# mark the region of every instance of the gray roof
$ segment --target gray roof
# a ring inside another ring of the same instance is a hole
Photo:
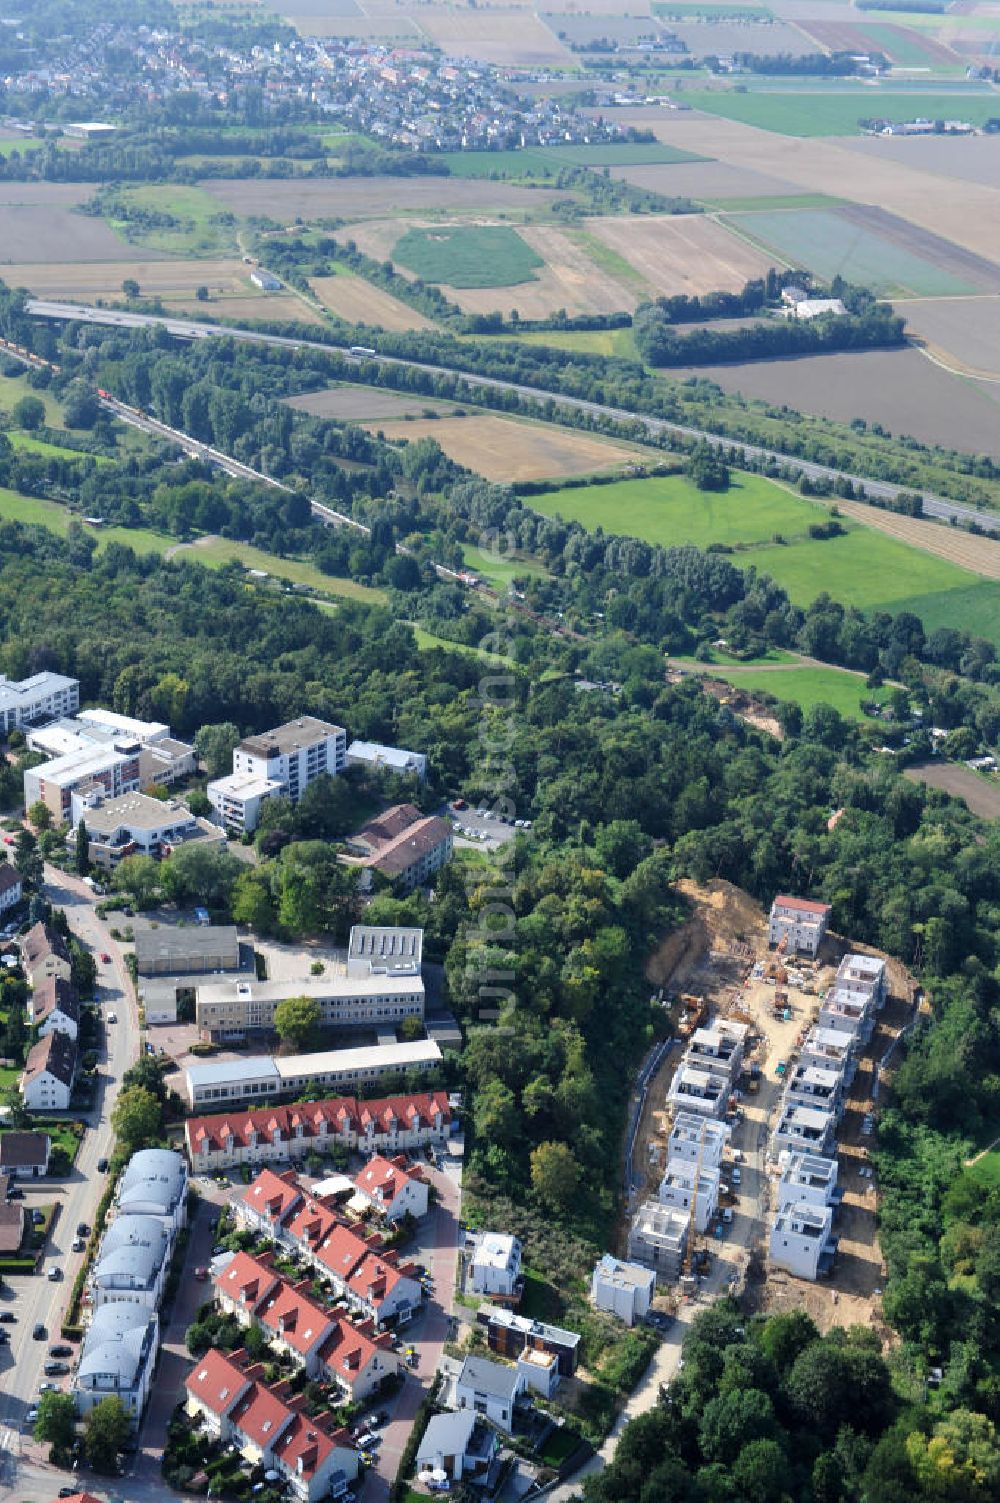
[[[367,963],[374,971],[403,969],[419,971],[422,957],[423,930],[419,928],[408,928],[385,926],[355,925],[350,932],[347,961]]]
[[[239,950],[238,933],[235,926],[209,926],[191,925],[183,927],[167,925],[137,931],[135,939],[135,953],[139,969],[150,962],[176,961],[178,971],[183,972],[192,959],[215,956],[225,952],[235,954],[238,963]]]
[[[468,1449],[477,1421],[476,1413],[469,1411],[433,1415],[429,1422],[417,1452],[418,1465],[424,1459],[431,1460],[439,1454],[443,1456],[464,1455]]]
[[[255,757],[269,759],[282,755],[289,755],[318,744],[332,736],[345,735],[343,728],[307,715],[266,732],[246,738],[240,744],[239,749]]]
[[[102,1287],[148,1289],[154,1285],[162,1267],[166,1251],[166,1243],[159,1248],[146,1244],[133,1244],[123,1243],[107,1251],[103,1250],[94,1265],[91,1276],[94,1283]]]
[[[279,1074],[272,1057],[268,1055],[246,1056],[237,1059],[186,1066],[186,1074],[190,1087],[203,1087],[241,1082],[245,1083],[256,1082],[262,1079],[271,1079],[276,1090],[279,1082]]]
[[[146,1246],[155,1249],[165,1248],[168,1241],[168,1234],[161,1220],[151,1215],[136,1214],[117,1217],[108,1227],[102,1239],[99,1257],[124,1246]]]
[[[519,1379],[516,1370],[485,1358],[469,1355],[465,1360],[457,1382],[460,1387],[468,1387],[493,1397],[505,1399],[512,1402],[519,1387]]]
[[[133,1155],[122,1177],[118,1200],[119,1212],[140,1213],[144,1206],[152,1207],[155,1214],[171,1214],[187,1189],[186,1166],[183,1157],[175,1151],[160,1149],[144,1149]]]
[[[86,1378],[101,1379],[113,1373],[122,1389],[134,1388],[139,1377],[149,1345],[155,1343],[158,1331],[158,1320],[154,1312],[136,1302],[125,1300],[104,1305],[96,1310],[84,1339],[76,1379],[77,1386],[87,1387]]]

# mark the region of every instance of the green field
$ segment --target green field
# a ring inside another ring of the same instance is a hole
[[[328,576],[309,563],[275,556],[247,544],[216,538],[194,545],[180,545],[176,538],[143,529],[109,526],[87,530],[97,539],[99,552],[114,542],[129,547],[139,554],[172,552],[172,556],[217,568],[235,559],[249,569],[259,569],[279,579],[306,585],[328,595],[361,600],[373,604],[385,603],[384,593],[349,580]],[[66,537],[71,522],[80,518],[63,506],[47,500],[27,497],[0,487],[0,520],[38,525]]]
[[[821,541],[809,540],[746,550],[733,559],[741,568],[753,564],[776,580],[786,591],[794,604],[807,605],[826,589],[841,603],[865,608],[901,609],[915,594],[930,595],[975,584],[975,577],[955,565],[904,544],[872,529],[857,525],[839,537]]]
[[[132,221],[109,218],[107,222],[129,243],[174,254],[199,257],[236,255],[238,251],[235,228],[237,218],[202,188],[178,184],[121,187],[115,195],[131,207],[172,216],[177,222],[173,225],[145,228]]]
[[[531,330],[508,335],[494,336],[469,335],[464,337],[482,342],[484,338],[534,345],[542,345],[570,351],[620,357],[631,360],[638,359],[631,328],[608,330]]]
[[[443,283],[459,288],[507,287],[534,280],[534,271],[545,263],[514,229],[503,226],[443,227],[409,230],[393,247],[393,259],[429,283]]]
[[[552,178],[562,167],[601,167],[615,165],[666,165],[706,160],[702,156],[659,142],[627,142],[623,141],[488,151],[449,151],[440,155],[448,163],[450,175],[463,178],[518,177]]]
[[[856,719],[863,718],[861,700],[885,702],[890,695],[890,689],[868,690],[865,676],[833,667],[819,667],[807,666],[775,669],[761,668],[736,669],[719,666],[707,668],[708,674],[751,692],[765,692],[778,699],[798,703],[804,711],[822,703],[830,705],[845,717]]]
[[[527,504],[537,511],[577,521],[591,530],[600,525],[608,532],[635,536],[663,546],[725,544],[732,546],[768,542],[777,531],[789,537],[804,534],[810,524],[825,520],[825,510],[797,497],[762,477],[740,472],[727,492],[718,494],[700,491],[688,478],[680,474],[548,491],[525,499]],[[733,561],[743,565],[743,555]]]
[[[939,593],[908,596],[899,602],[896,609],[909,610],[920,617],[928,634],[941,626],[949,626],[982,637],[1000,647],[1000,583],[990,580],[980,580]]]
[[[901,67],[932,68],[934,72],[942,71],[942,64],[932,49],[926,47],[918,34],[906,34],[905,29],[893,29],[900,26],[895,17],[888,17],[884,23],[863,23],[857,29],[863,33],[873,51],[880,51]],[[960,70],[961,64],[956,57],[955,68]]]
[[[542,578],[547,577],[547,570],[535,559],[505,555],[500,556],[485,552],[473,544],[463,544],[462,549],[465,566],[499,590],[504,591],[514,578],[528,576]]]
[[[47,457],[56,457],[64,459],[77,459],[85,457],[91,458],[99,465],[111,462],[110,456],[98,455],[85,456],[80,451],[47,442],[21,430],[12,430],[6,435],[14,449],[32,453]]]
[[[685,91],[685,99],[693,108],[781,134],[800,137],[857,134],[859,119],[875,117],[895,121],[911,120],[918,116],[931,119],[960,117],[977,126],[998,114],[997,96],[973,89],[942,93],[889,92],[882,90],[846,89],[838,93],[800,92],[802,93],[721,90]]]
[[[821,193],[802,193],[798,194],[716,199],[699,199],[701,203],[714,210],[732,213],[776,210],[832,209],[838,206],[844,201]]]
[[[26,372],[15,377],[0,376],[0,411],[10,413],[18,402],[25,396],[37,397],[45,406],[45,424],[51,428],[63,428],[63,410],[59,401],[50,393],[43,389],[36,390],[29,384]]]
[[[421,650],[432,650],[439,649],[477,657],[490,665],[514,666],[514,660],[506,655],[493,653],[481,648],[448,640],[430,632],[415,623],[408,623],[413,631],[417,646]]]
[[[732,225],[743,235],[782,258],[787,265],[806,268],[828,282],[838,274],[853,282],[862,284],[883,295],[936,296],[974,292],[974,286],[832,210],[815,210],[743,213],[732,216]]]

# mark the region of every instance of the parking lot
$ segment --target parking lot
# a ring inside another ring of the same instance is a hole
[[[520,819],[513,815],[505,818],[482,806],[457,809],[453,806],[449,806],[444,812],[452,823],[457,845],[480,846],[490,850],[495,850],[512,840],[519,830],[530,830],[532,821]]]

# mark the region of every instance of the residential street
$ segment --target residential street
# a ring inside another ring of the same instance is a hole
[[[70,1252],[78,1221],[91,1223],[106,1180],[97,1170],[98,1158],[110,1156],[112,1144],[110,1117],[124,1071],[137,1058],[139,1049],[138,1020],[129,976],[120,949],[111,938],[108,924],[96,916],[94,894],[82,881],[48,866],[45,870],[45,897],[66,910],[72,932],[98,957],[102,952],[112,955],[111,966],[98,965],[98,992],[103,1012],[116,1011],[118,1024],[106,1026],[107,1045],[99,1054],[99,1083],[94,1105],[87,1115],[94,1125],[83,1136],[73,1170],[67,1178],[47,1180],[25,1188],[25,1208],[55,1201],[59,1207],[43,1260],[43,1269],[55,1263],[63,1274],[58,1283],[39,1276],[7,1280],[0,1298],[3,1308],[14,1312],[17,1323],[7,1327],[11,1340],[0,1356],[0,1500],[24,1498],[32,1461],[43,1456],[46,1449],[35,1445],[25,1427],[26,1410],[36,1401],[49,1343],[60,1341],[59,1326],[83,1255]],[[41,1321],[47,1329],[47,1341],[32,1340],[32,1326]],[[58,1480],[55,1492],[66,1474],[48,1473]]]

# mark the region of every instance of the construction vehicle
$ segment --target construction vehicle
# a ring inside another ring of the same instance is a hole
[[[678,1032],[683,1039],[689,1037],[705,1020],[707,1016],[707,1005],[704,996],[697,996],[689,994],[681,994],[679,999],[684,1011],[678,1024]]]
[[[789,936],[783,934],[774,951],[765,964],[762,977],[765,982],[787,985],[787,973],[781,959],[785,952]]]

